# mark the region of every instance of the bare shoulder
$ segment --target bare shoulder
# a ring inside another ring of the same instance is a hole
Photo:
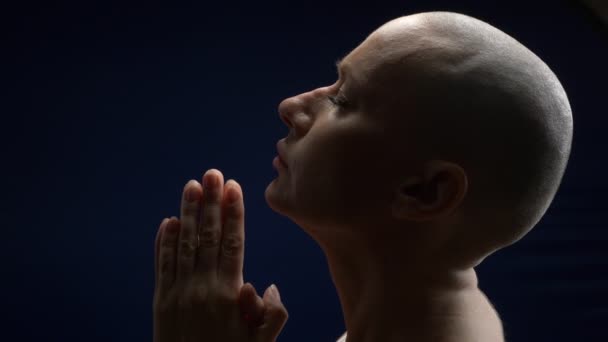
[[[501,320],[498,313],[485,294],[481,290],[472,297],[468,298],[464,314],[459,317],[455,315],[454,319],[446,320],[441,323],[445,329],[442,332],[437,338],[437,340],[449,342],[476,341],[491,342],[504,342],[504,334]]]
[[[487,341],[504,342],[504,334],[502,322],[499,314],[486,295],[481,291],[479,291],[480,295],[480,305],[479,310],[476,310],[478,316],[473,321],[475,326]],[[482,325],[478,323],[482,321]]]
[[[477,299],[471,301],[471,306],[469,306],[469,314],[464,318],[454,321],[454,325],[446,330],[451,332],[447,335],[440,337],[441,341],[457,342],[468,341],[499,342],[505,342],[502,322],[498,313],[486,295],[480,290],[479,295],[472,297]],[[335,342],[346,342],[346,338],[347,332],[346,332]]]

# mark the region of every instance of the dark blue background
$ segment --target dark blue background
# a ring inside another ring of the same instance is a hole
[[[606,218],[608,181],[606,175],[606,88],[608,52],[606,30],[574,1],[378,1],[358,5],[348,1],[267,3],[251,1],[131,4],[87,1],[69,3],[27,2],[2,10],[2,131],[0,144],[2,151],[2,270],[0,277],[3,315],[0,341],[150,341],[152,336],[153,240],[161,219],[178,213],[182,188],[189,179],[200,179],[205,169],[216,168],[241,183],[245,195],[247,236],[245,278],[262,291],[274,281],[291,315],[279,341],[334,341],[345,330],[337,297],[321,250],[298,226],[268,208],[262,194],[277,172],[271,167],[276,141],[288,134],[277,114],[277,105],[283,98],[335,81],[334,61],[350,51],[378,26],[398,16],[432,10],[458,11],[485,20],[515,37],[536,53],[554,70],[568,92],[574,115],[574,142],[570,162],[558,196],[540,224],[523,241],[488,258],[478,269],[480,284],[501,315],[508,342],[547,341],[606,341],[608,316],[608,236]]]

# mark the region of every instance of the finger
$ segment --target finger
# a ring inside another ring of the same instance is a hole
[[[223,210],[225,213],[224,225],[222,231],[219,265],[218,266],[218,276],[225,284],[238,289],[243,285],[243,270],[244,248],[245,235],[244,228],[244,208],[242,192],[240,185],[235,181],[231,179],[226,183],[225,190],[225,199],[223,202]]]
[[[264,323],[255,330],[255,342],[262,342],[275,341],[280,333],[288,318],[288,312],[280,299],[280,295],[276,286],[272,285],[264,293],[263,299],[265,306]]]
[[[191,180],[185,185],[182,197],[181,208],[181,218],[180,216],[181,227],[179,236],[177,268],[177,280],[183,280],[189,279],[193,272],[194,268],[196,251],[198,243],[197,229],[200,211],[201,185],[195,180]]]
[[[239,295],[239,304],[241,311],[245,318],[251,326],[259,326],[263,321],[264,310],[265,308],[263,300],[257,293],[255,288],[251,283],[246,283],[241,287],[241,291]]]
[[[158,285],[161,292],[165,291],[171,287],[175,280],[177,246],[178,236],[180,228],[180,224],[176,217],[173,217],[167,220],[166,227],[160,237],[159,268],[159,274]]]
[[[162,232],[165,227],[168,220],[166,217],[161,223],[156,235],[155,240],[155,247],[154,252],[155,258],[154,263],[155,285],[156,286],[158,286],[158,278],[159,272],[158,268],[160,247],[160,242],[162,234]]]
[[[210,169],[203,175],[203,186],[204,186],[202,203],[202,213],[198,228],[200,245],[198,251],[196,267],[196,271],[208,277],[217,277],[217,267],[219,248],[222,233],[221,226],[221,203],[223,192],[224,177],[220,171],[216,169]]]

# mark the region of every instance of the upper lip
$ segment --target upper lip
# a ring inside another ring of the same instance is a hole
[[[285,165],[287,165],[286,161],[285,148],[284,144],[284,140],[279,140],[276,145],[277,149],[277,152],[280,159]]]

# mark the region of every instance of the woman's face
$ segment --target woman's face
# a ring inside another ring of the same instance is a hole
[[[372,35],[342,60],[339,66],[339,78],[334,84],[312,90],[284,100],[279,106],[279,114],[289,129],[289,135],[278,143],[288,168],[278,168],[278,176],[268,186],[265,192],[266,201],[272,209],[288,217],[311,233],[319,230],[336,229],[355,229],[360,226],[378,223],[378,217],[390,214],[390,203],[395,186],[389,182],[389,174],[395,167],[396,154],[404,152],[402,148],[396,150],[394,141],[390,135],[390,124],[385,108],[391,107],[386,100],[386,91],[378,91],[388,85],[376,86],[378,77],[382,72],[382,40]]]

